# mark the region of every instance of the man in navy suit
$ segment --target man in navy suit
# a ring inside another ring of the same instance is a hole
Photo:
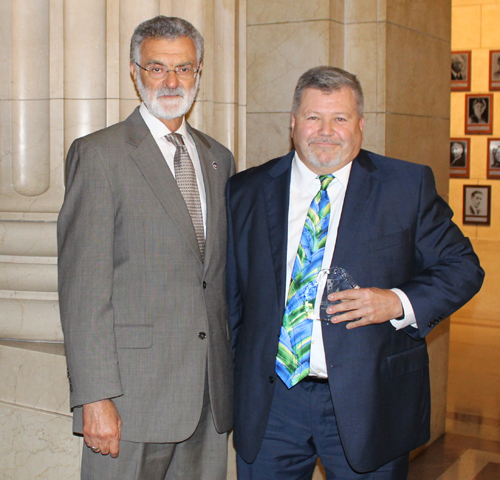
[[[437,193],[431,169],[361,150],[363,123],[363,93],[357,77],[340,69],[325,66],[311,69],[300,78],[294,94],[291,122],[295,151],[232,177],[227,188],[229,228],[227,283],[235,362],[235,414],[234,439],[238,455],[238,473],[240,480],[310,479],[319,455],[329,479],[403,479],[407,477],[409,452],[430,439],[430,404],[428,356],[425,335],[464,304],[480,289],[484,275],[471,245],[451,219],[453,212]],[[310,303],[309,334],[300,348],[307,352],[303,378],[290,388],[285,385],[276,358],[284,327],[284,315],[299,244],[302,244],[304,221],[320,189],[328,192],[329,223],[321,268],[343,267],[360,287],[330,294],[327,314],[344,312],[325,321],[318,321],[321,288]],[[334,175],[328,186],[323,185],[323,176]]]

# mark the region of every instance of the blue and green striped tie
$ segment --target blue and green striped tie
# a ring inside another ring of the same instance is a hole
[[[327,188],[334,178],[332,175],[319,176],[321,183],[321,189],[312,201],[308,211],[292,273],[291,281],[279,341],[276,363],[276,372],[289,389],[308,375],[310,368],[310,350],[313,322],[313,316],[317,290],[317,275],[321,271],[330,217],[330,203]]]

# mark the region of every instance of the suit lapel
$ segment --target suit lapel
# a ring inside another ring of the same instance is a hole
[[[341,266],[346,253],[351,250],[363,213],[378,182],[378,180],[371,174],[376,168],[366,152],[362,149],[353,162],[343,206],[332,263],[331,266]]]
[[[137,108],[126,121],[126,130],[127,142],[136,147],[131,153],[131,156],[144,176],[146,180],[171,219],[176,226],[195,255],[201,263],[201,257],[193,225],[185,203],[175,180],[156,142],[150,133]]]
[[[270,179],[269,183],[265,189],[265,195],[270,244],[276,284],[277,288],[279,305],[285,306],[286,274],[287,240],[288,234],[288,218],[291,174],[291,165],[295,151],[293,151],[281,158],[268,172]]]

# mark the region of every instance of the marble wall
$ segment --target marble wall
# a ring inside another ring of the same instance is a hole
[[[192,125],[212,135],[233,150],[240,170],[286,152],[291,148],[289,117],[293,88],[299,76],[308,68],[323,63],[341,66],[359,75],[366,94],[365,148],[433,166],[441,195],[447,197],[447,177],[449,114],[448,75],[450,25],[450,0],[307,0],[142,0],[6,0],[0,3],[0,242],[0,470],[4,479],[78,479],[80,440],[72,436],[64,355],[57,300],[56,220],[64,192],[63,172],[65,154],[73,139],[124,119],[139,103],[128,69],[128,43],[134,27],[141,21],[159,14],[182,16],[195,24],[206,38],[206,51],[200,92],[189,118]],[[433,369],[433,432],[438,436],[444,424],[442,406],[446,384],[447,330],[444,324],[430,343]],[[235,479],[234,453],[230,444],[229,479]],[[314,479],[323,478],[319,469]]]
[[[286,152],[291,148],[290,131],[290,113],[293,90],[300,75],[309,68],[322,64],[336,65],[358,75],[365,93],[365,113],[364,148],[379,153],[433,166],[440,194],[447,199],[448,193],[447,139],[449,134],[449,85],[445,60],[450,54],[450,0],[412,2],[392,0],[317,0],[306,2],[283,0],[270,3],[265,0],[253,0],[248,2],[247,56],[248,60],[247,97],[247,166],[257,165]]]

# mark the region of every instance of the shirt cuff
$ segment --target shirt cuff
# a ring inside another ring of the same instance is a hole
[[[415,328],[418,329],[414,311],[410,301],[405,293],[399,289],[395,288],[391,289],[391,291],[397,294],[402,304],[403,310],[403,318],[398,320],[394,319],[390,320],[391,324],[398,330],[402,329],[410,325]]]

